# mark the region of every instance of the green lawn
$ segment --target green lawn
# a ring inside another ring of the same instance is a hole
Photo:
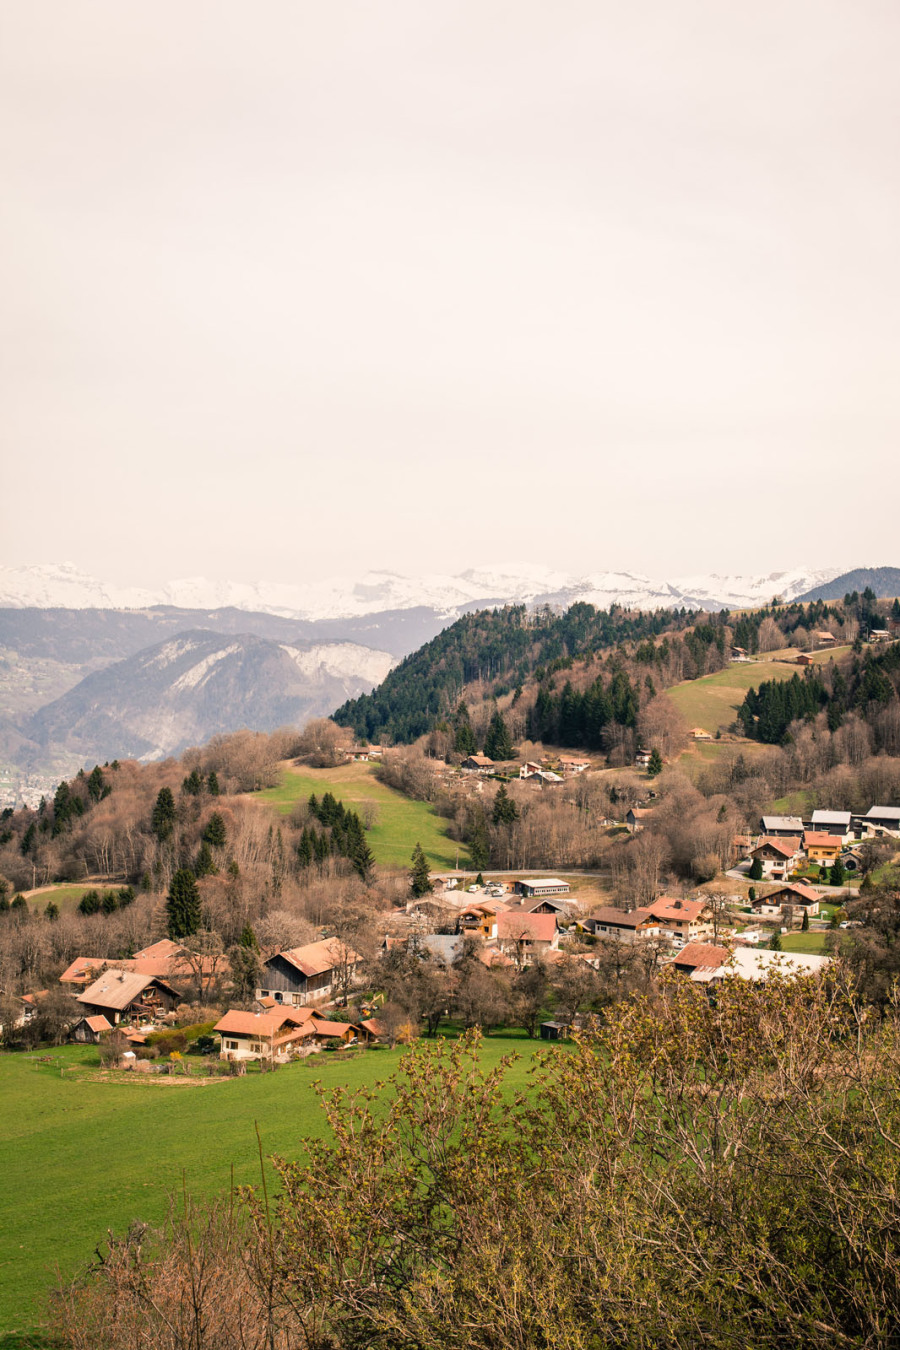
[[[356,1087],[383,1080],[397,1068],[401,1052],[381,1049],[347,1061],[332,1053],[267,1074],[209,1081],[202,1087],[123,1076],[124,1081],[104,1082],[92,1077],[99,1061],[95,1048],[72,1046],[49,1052],[57,1062],[46,1066],[19,1054],[0,1054],[0,1335],[34,1326],[43,1296],[54,1281],[57,1268],[67,1277],[89,1258],[109,1227],[120,1232],[134,1217],[157,1222],[165,1213],[168,1193],[181,1185],[183,1170],[190,1190],[214,1194],[228,1189],[233,1164],[235,1183],[252,1183],[259,1173],[254,1121],[259,1123],[265,1153],[300,1157],[303,1138],[323,1134],[323,1115],[312,1085],[314,1080]],[[502,1055],[516,1050],[522,1057],[509,1073],[509,1091],[525,1087],[533,1055],[547,1046],[514,1032],[484,1038],[480,1055],[484,1067],[494,1067]],[[59,1064],[80,1066],[60,1073]]]
[[[825,952],[825,945],[828,934],[824,932],[815,932],[809,931],[782,935],[781,942],[783,951],[788,952],[798,952],[820,954]]]
[[[408,866],[415,843],[419,841],[433,868],[453,869],[457,862],[457,844],[447,836],[445,822],[428,803],[413,800],[379,782],[370,763],[354,763],[334,769],[285,768],[278,786],[255,795],[273,803],[280,813],[289,814],[297,802],[307,799],[313,792],[320,796],[328,790],[350,807],[371,801],[377,813],[377,821],[367,833],[368,842],[377,863],[389,867]],[[469,862],[465,846],[459,845],[459,866],[466,868]]]
[[[66,884],[48,887],[24,893],[30,908],[43,912],[49,902],[53,901],[63,913],[75,911],[84,893],[89,890],[96,890],[102,899],[107,890],[117,890],[121,887],[100,884],[81,883],[77,884]]]

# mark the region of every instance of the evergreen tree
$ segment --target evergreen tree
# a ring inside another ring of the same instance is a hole
[[[769,943],[769,949],[775,951],[782,951],[782,944],[781,935],[777,927],[774,931]]]
[[[500,712],[496,710],[491,719],[484,746],[484,755],[495,761],[506,761],[513,757],[514,750],[507,726]]]
[[[219,796],[221,790],[216,772],[213,770],[208,774],[207,787],[208,791],[211,796]]]
[[[762,879],[763,875],[763,868],[761,860],[758,858],[753,859],[748,875],[752,881],[758,881]]]
[[[306,826],[302,832],[300,842],[298,846],[298,860],[301,867],[306,868],[311,864],[315,856],[314,847],[310,829]]]
[[[492,817],[494,825],[512,825],[519,817],[519,810],[513,799],[509,797],[506,784],[501,784],[494,801]]]
[[[808,911],[805,907],[804,910],[801,925],[801,931],[805,932],[809,930],[809,915]]]
[[[194,768],[191,772],[182,782],[182,792],[187,795],[197,796],[201,795],[203,788],[203,780],[198,769]]]
[[[117,899],[119,908],[126,908],[135,900],[135,893],[134,888],[130,885],[119,888],[117,895]]]
[[[101,768],[96,765],[91,772],[87,780],[87,788],[90,799],[95,803],[100,801],[105,794],[105,782]]]
[[[469,711],[465,703],[461,702],[457,708],[454,720],[455,729],[454,748],[455,752],[465,757],[474,753],[477,749],[477,745],[474,732],[471,726]]]
[[[211,816],[204,829],[201,838],[207,844],[213,847],[225,847],[227,840],[227,833],[223,817],[218,812],[214,812]]]
[[[49,921],[56,921],[59,917],[60,911],[58,906],[54,901],[49,901],[45,909],[45,915]]]
[[[840,857],[835,862],[831,869],[830,876],[830,883],[832,886],[841,887],[846,884],[846,872]]]
[[[253,950],[258,953],[260,951],[259,944],[253,929],[249,924],[246,924],[241,933],[239,941],[239,945],[245,948]]]
[[[486,819],[483,807],[478,803],[475,808],[471,820],[468,843],[472,865],[479,869],[489,866],[490,860],[490,850]]]
[[[99,894],[95,889],[91,889],[84,892],[80,900],[77,911],[83,915],[90,915],[98,913],[101,908],[101,902]]]
[[[107,890],[103,895],[101,902],[101,909],[104,914],[109,915],[115,912],[119,907],[118,897],[115,891]]]
[[[433,884],[430,878],[428,862],[419,842],[417,842],[413,851],[411,859],[411,866],[409,871],[411,892],[414,897],[418,898],[433,891]]]
[[[151,828],[159,842],[163,842],[171,837],[177,817],[177,813],[173,794],[169,787],[165,787],[159,790],[153,809],[151,819]]]
[[[177,940],[191,935],[197,932],[201,922],[200,899],[195,876],[191,869],[181,868],[174,873],[169,890],[166,904],[167,924],[167,932],[170,939]]]
[[[660,751],[655,747],[651,753],[648,765],[648,776],[655,777],[659,775],[664,767],[662,757]]]
[[[27,855],[34,847],[36,838],[37,828],[35,821],[31,821],[26,830],[21,841],[20,850],[23,855]]]
[[[201,877],[216,874],[217,869],[210,845],[208,841],[204,839],[201,844],[194,870],[197,877]]]

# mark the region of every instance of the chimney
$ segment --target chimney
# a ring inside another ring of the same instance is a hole
[[[678,909],[682,908],[682,902],[680,899],[676,899],[673,904],[673,908]]]

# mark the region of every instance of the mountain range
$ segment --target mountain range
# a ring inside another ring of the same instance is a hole
[[[614,603],[626,609],[730,609],[758,607],[773,599],[837,598],[871,584],[880,596],[900,593],[899,569],[798,569],[749,577],[714,574],[662,581],[625,571],[573,576],[538,565],[515,565],[414,578],[387,572],[310,584],[177,581],[155,591],[115,587],[66,564],[0,568],[0,781],[1,797],[18,775],[69,772],[83,763],[118,757],[156,758],[245,725],[261,731],[331,713],[337,706],[371,691],[400,659],[417,650],[464,614],[512,603],[563,611],[578,600],[605,610]]]
[[[712,574],[661,580],[630,571],[607,571],[578,576],[533,564],[513,564],[465,571],[455,575],[432,574],[410,577],[386,571],[373,571],[358,579],[336,578],[320,582],[219,582],[198,578],[180,579],[154,590],[116,586],[93,578],[70,563],[0,568],[0,608],[148,609],[163,606],[192,610],[235,609],[315,622],[380,615],[385,612],[422,608],[453,618],[471,609],[510,603],[567,605],[582,600],[603,609],[614,603],[637,608],[674,607],[719,609],[751,607],[766,603],[776,594],[787,600],[837,579],[842,569],[797,569],[754,576]]]

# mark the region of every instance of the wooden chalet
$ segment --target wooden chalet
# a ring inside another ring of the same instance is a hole
[[[181,1000],[180,992],[158,977],[116,969],[108,969],[76,998],[88,1015],[103,1015],[114,1027],[123,1021],[153,1021],[174,1008]]]
[[[264,963],[256,995],[257,999],[272,998],[279,1004],[301,1006],[313,1000],[326,998],[331,995],[337,981],[347,976],[352,979],[362,958],[339,939],[331,938],[275,954]]]

